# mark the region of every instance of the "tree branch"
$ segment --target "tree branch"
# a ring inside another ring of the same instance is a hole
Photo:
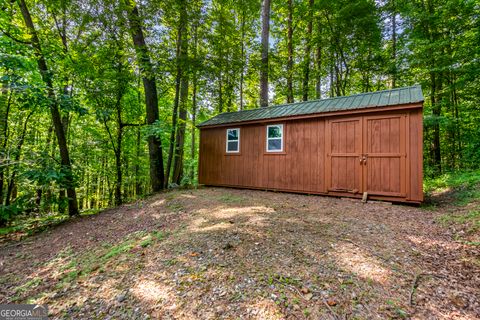
[[[33,43],[30,41],[21,40],[17,38],[7,31],[2,29],[0,29],[1,34],[2,33],[9,38],[14,41],[19,43],[27,45],[31,45]]]
[[[107,122],[106,118],[104,117],[103,116],[103,121],[106,129],[110,138],[110,141],[112,145],[112,147],[115,153],[117,153],[117,149],[114,143],[114,140],[108,125]]]
[[[121,127],[123,128],[124,127],[134,127],[143,126],[147,123],[143,122],[145,123],[121,123]]]

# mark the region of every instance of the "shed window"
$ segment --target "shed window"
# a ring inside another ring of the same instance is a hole
[[[267,126],[267,152],[282,152],[283,150],[283,127],[282,123],[277,125],[271,125]]]
[[[234,128],[232,129],[227,129],[226,134],[227,139],[226,140],[226,152],[229,153],[239,152],[240,140],[240,129],[238,128]]]

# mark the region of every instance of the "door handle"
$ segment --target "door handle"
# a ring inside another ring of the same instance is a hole
[[[362,155],[360,159],[360,164],[366,164],[367,158],[367,156],[366,155]]]

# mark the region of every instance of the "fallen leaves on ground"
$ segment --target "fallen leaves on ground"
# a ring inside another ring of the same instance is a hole
[[[47,231],[19,241],[10,241],[0,246],[0,303],[13,302],[47,303],[53,318],[172,319],[288,319],[292,318],[329,319],[357,318],[363,319],[404,318],[473,319],[480,317],[480,273],[479,246],[456,240],[452,231],[436,222],[443,209],[430,210],[400,205],[389,205],[379,202],[362,203],[355,200],[259,191],[212,188],[202,188],[197,190],[179,190],[156,195],[148,199],[90,216],[72,220]]]

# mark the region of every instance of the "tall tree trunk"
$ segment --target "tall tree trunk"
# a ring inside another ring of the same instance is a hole
[[[184,147],[184,143],[186,124],[188,92],[188,77],[184,75],[184,79],[182,79],[181,93],[179,115],[179,122],[175,142],[175,146],[174,165],[173,170],[172,181],[179,185],[180,185],[183,175],[183,169]]]
[[[179,121],[176,135],[175,144],[174,163],[172,181],[179,185],[180,185],[182,179],[183,173],[184,143],[186,124],[187,111],[189,82],[188,61],[188,37],[187,33],[188,15],[185,0],[181,1],[179,25],[179,47],[180,49],[178,57],[179,72],[181,81],[180,86],[179,117]]]
[[[140,126],[137,130],[136,137],[136,144],[135,165],[135,193],[136,199],[141,193],[141,185],[139,176],[140,166],[141,143],[141,133]]]
[[[8,89],[8,85],[7,81],[3,81],[1,90],[0,95],[0,205],[2,205],[4,200],[4,183],[5,175],[4,168],[5,170],[6,151],[8,136],[8,120],[10,109],[12,96],[12,92]]]
[[[391,84],[392,88],[396,88],[397,72],[397,37],[396,32],[397,34],[396,13],[396,5],[395,0],[391,0],[391,10],[392,18],[391,16],[392,28],[392,64],[393,62],[392,71],[392,75]]]
[[[268,96],[269,86],[268,82],[269,64],[268,60],[269,50],[269,34],[270,12],[270,0],[263,0],[262,13],[262,23],[261,46],[261,55],[260,78],[260,107],[267,107],[269,102]]]
[[[293,82],[293,0],[288,0],[288,8],[287,31],[287,49],[288,53],[287,64],[287,103],[294,103]]]
[[[442,114],[442,110],[441,105],[442,101],[442,72],[437,70],[438,66],[438,62],[435,57],[436,53],[434,53],[432,48],[429,48],[430,65],[428,66],[430,70],[430,79],[431,91],[430,96],[432,108],[432,113],[434,118],[433,131],[433,138],[431,150],[433,159],[433,166],[438,174],[442,173],[441,155],[441,151],[440,128],[439,119]],[[431,44],[437,43],[439,39],[439,34],[434,24],[430,20],[426,20],[425,29],[426,34]],[[435,8],[432,1],[427,1],[422,3],[426,12],[433,16],[435,12]]]
[[[191,143],[191,150],[190,150],[192,162],[192,167],[190,171],[190,180],[192,181],[194,180],[195,170],[194,160],[196,156],[196,127],[197,105],[197,70],[195,69],[192,73],[193,80],[192,105],[192,120]],[[198,52],[198,32],[197,27],[198,26],[194,25],[194,47],[193,59],[196,63]],[[243,95],[242,90],[240,95],[241,105],[241,109],[242,107]],[[241,88],[243,88],[243,83],[241,80]]]
[[[462,138],[460,121],[459,112],[459,98],[457,93],[456,86],[457,85],[453,84],[452,97],[454,105],[454,115],[456,127],[456,131],[457,153],[457,158],[458,168],[461,169],[464,162],[462,160],[462,143],[463,139]],[[453,79],[454,83],[456,83],[457,79]]]
[[[433,71],[431,74],[431,95],[432,113],[434,117],[433,132],[432,155],[433,153],[433,164],[438,174],[442,172],[441,160],[440,129],[439,119],[441,115],[441,100],[439,97],[439,93],[442,88],[441,80],[437,78],[437,76]]]
[[[14,151],[15,152],[13,168],[12,169],[12,173],[10,177],[7,189],[7,193],[5,199],[5,205],[9,205],[13,199],[11,197],[14,191],[14,187],[16,182],[16,176],[21,155],[21,151],[24,143],[29,119],[33,113],[31,110],[27,116],[24,123],[23,128],[18,140],[16,147]]]
[[[119,206],[123,203],[122,192],[123,177],[121,156],[122,158],[122,152],[123,132],[124,126],[122,118],[122,106],[121,101],[124,95],[123,84],[119,84],[119,86],[116,104],[117,118],[117,128],[116,145],[115,156],[116,174],[115,197],[115,205]],[[122,65],[120,62],[118,68],[119,74],[121,71]]]
[[[330,98],[334,97],[335,96],[334,91],[334,68],[333,66],[335,62],[333,53],[331,50],[330,55],[330,67],[329,74],[330,82],[329,86],[330,92]]]
[[[303,101],[308,101],[309,85],[310,66],[311,56],[310,58],[311,52],[311,41],[313,25],[313,12],[314,0],[309,0],[309,7],[307,31],[306,37],[304,63],[302,90],[302,97]]]
[[[134,0],[124,0],[127,8],[127,14],[130,26],[130,30],[133,41],[142,78],[145,94],[147,124],[152,125],[159,120],[158,99],[155,75],[144,36],[138,9]],[[161,140],[159,136],[151,134],[148,138],[150,169],[150,180],[152,191],[155,192],[162,190],[165,184],[165,180]]]
[[[321,79],[322,73],[322,49],[320,40],[317,40],[316,57],[316,99],[321,99],[322,95],[321,94],[321,83],[322,77]],[[320,20],[319,18],[318,25],[319,23],[318,29],[319,35],[319,39],[321,39],[322,29],[322,25]]]
[[[220,71],[218,82],[218,88],[219,92],[218,99],[219,97],[218,110],[217,108],[218,113],[222,113],[223,111],[224,106],[223,87],[223,78],[222,71]]]
[[[115,197],[115,206],[119,206],[123,203],[122,194],[122,184],[123,176],[121,159],[122,141],[123,131],[123,127],[121,121],[116,124],[118,125],[117,130],[117,145],[115,155],[116,174]]]
[[[244,106],[244,77],[246,61],[245,48],[245,32],[246,34],[245,27],[246,20],[245,13],[245,9],[242,10],[241,25],[241,67],[239,95],[240,105],[239,104],[240,110],[243,110]],[[196,42],[195,44],[195,51],[196,49]],[[196,40],[196,34],[195,36],[195,42]],[[196,29],[195,27],[195,31],[196,33]]]
[[[182,74],[181,63],[180,65],[181,38],[183,37],[182,32],[182,28],[178,28],[177,42],[176,47],[176,72],[175,89],[174,104],[172,112],[172,125],[170,134],[169,145],[169,150],[168,155],[166,172],[165,187],[167,187],[170,180],[170,177],[175,150],[175,140],[177,128],[178,116],[178,112],[180,101],[180,91]]]
[[[319,45],[317,48],[316,57],[317,67],[316,84],[315,89],[316,87],[316,99],[321,99],[321,77],[322,59],[322,55],[321,48]]]
[[[61,24],[54,10],[52,13],[53,18],[62,43],[63,49],[64,59],[68,54],[68,41],[66,31],[66,16],[67,18],[66,9],[66,4],[64,0],[60,1],[61,11]],[[58,209],[59,213],[65,213],[67,208],[65,200],[67,198],[67,194],[65,188],[60,188],[58,196]],[[69,118],[69,114],[67,110],[62,116],[62,123],[64,132],[66,137],[67,145],[68,147],[68,134]],[[65,96],[69,95],[68,84],[69,80],[67,74],[64,74],[64,78],[63,80],[64,84],[63,89],[63,93]]]
[[[73,181],[73,176],[69,153],[60,114],[58,107],[58,103],[53,90],[52,74],[48,68],[45,57],[44,57],[39,39],[29,11],[24,0],[17,0],[25,23],[30,34],[33,48],[34,48],[38,66],[40,72],[43,80],[46,84],[48,95],[50,99],[50,110],[56,135],[60,153],[62,167],[65,172],[65,183],[67,190],[69,209],[69,216],[79,215],[76,193]]]

